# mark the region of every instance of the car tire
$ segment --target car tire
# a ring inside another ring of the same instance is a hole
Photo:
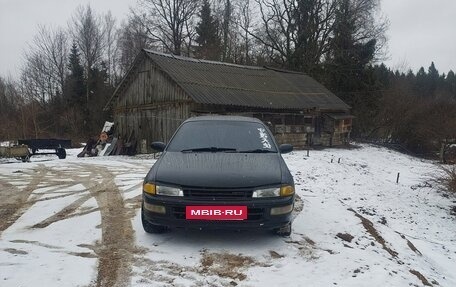
[[[288,223],[281,227],[273,230],[275,234],[280,235],[278,236],[289,237],[291,235],[292,231],[292,226],[291,222],[288,222]]]
[[[144,231],[147,233],[157,234],[164,233],[168,228],[165,226],[152,224],[146,220],[144,216],[144,211],[142,207],[141,212],[141,219]]]

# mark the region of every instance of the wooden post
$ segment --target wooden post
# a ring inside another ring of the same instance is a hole
[[[445,143],[443,142],[441,142],[441,146],[439,154],[440,161],[441,163],[445,163]]]
[[[307,150],[307,157],[309,157],[309,147]]]
[[[399,183],[400,174],[398,171],[396,183]]]
[[[331,163],[333,163],[333,157],[331,160]]]
[[[338,160],[338,163],[340,163],[341,159],[340,157]]]

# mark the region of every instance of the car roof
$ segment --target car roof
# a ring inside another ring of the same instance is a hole
[[[262,123],[260,120],[255,118],[242,116],[219,115],[207,115],[205,116],[198,116],[187,119],[185,122],[204,121],[230,121],[247,122],[251,122]]]

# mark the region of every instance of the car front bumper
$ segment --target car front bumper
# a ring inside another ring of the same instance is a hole
[[[143,207],[143,215],[145,220],[152,224],[181,228],[194,229],[233,229],[237,230],[252,229],[273,229],[282,227],[291,221],[291,212],[283,215],[271,215],[271,208],[293,205],[294,201],[294,196],[279,198],[270,198],[256,199],[225,201],[192,200],[181,197],[153,196],[143,193],[143,199],[145,203],[152,205],[165,206],[165,214],[153,212]],[[186,206],[235,206],[247,206],[248,215],[246,220],[186,220]]]

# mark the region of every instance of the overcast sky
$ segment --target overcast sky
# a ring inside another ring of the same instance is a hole
[[[427,68],[433,60],[439,72],[447,72],[451,69],[456,71],[456,0],[382,0],[382,11],[390,20],[388,51],[389,59],[385,63],[390,67],[405,70],[410,68],[416,72],[419,67],[423,66]],[[0,0],[0,76],[10,75],[17,76],[20,70],[24,51],[36,32],[37,24],[66,27],[68,21],[78,5],[90,3],[94,10],[98,12],[104,12],[111,10],[112,14],[120,20],[125,18],[129,7],[135,4],[136,0]]]

